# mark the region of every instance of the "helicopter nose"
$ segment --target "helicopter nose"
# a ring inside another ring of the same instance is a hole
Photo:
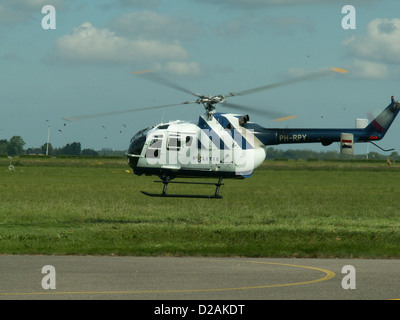
[[[141,154],[146,140],[146,136],[140,136],[138,137],[134,137],[131,141],[130,145],[127,152],[128,161],[129,165],[134,171],[137,167],[138,161]]]
[[[145,143],[146,137],[140,137],[132,140],[128,149],[128,154],[140,156],[142,150]]]

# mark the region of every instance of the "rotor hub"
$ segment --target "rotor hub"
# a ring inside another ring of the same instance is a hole
[[[204,107],[209,117],[212,117],[213,113],[214,114],[216,107],[217,104],[220,103],[224,103],[225,101],[225,96],[223,95],[217,95],[215,96],[201,96],[195,101],[199,104],[203,104]]]

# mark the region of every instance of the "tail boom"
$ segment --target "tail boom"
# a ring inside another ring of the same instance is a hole
[[[392,98],[392,102],[374,119],[370,122],[368,126],[362,129],[350,128],[332,128],[328,129],[324,128],[287,128],[283,129],[279,128],[264,128],[255,124],[248,124],[248,129],[253,129],[256,136],[264,146],[283,144],[306,143],[321,143],[326,146],[334,142],[340,142],[342,133],[352,134],[354,137],[354,143],[361,142],[368,142],[382,139],[385,135],[400,110],[400,103]]]

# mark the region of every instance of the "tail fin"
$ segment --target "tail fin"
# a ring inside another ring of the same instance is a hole
[[[393,95],[391,98],[391,104],[388,106],[374,119],[371,122],[365,129],[368,133],[371,138],[373,137],[377,140],[382,139],[386,133],[400,110],[400,101],[395,101]]]

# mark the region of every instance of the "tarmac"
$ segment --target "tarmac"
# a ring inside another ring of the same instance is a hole
[[[312,259],[292,258],[288,259],[260,258],[178,257],[74,256],[11,255],[0,255],[0,300],[188,300],[345,300],[384,300],[400,298],[400,261],[387,259]]]

